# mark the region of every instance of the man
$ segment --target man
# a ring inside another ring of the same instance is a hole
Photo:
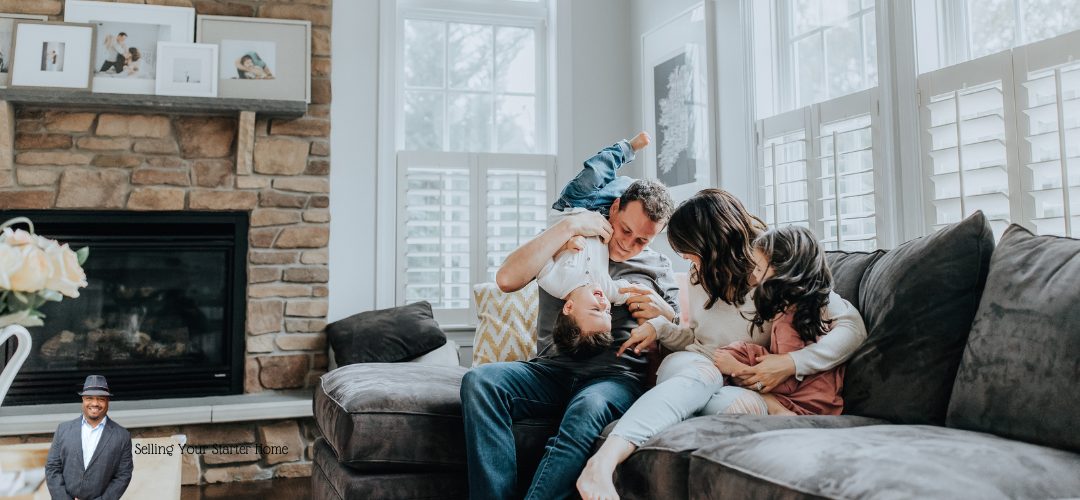
[[[77,419],[60,424],[56,432],[48,455],[46,470],[48,488],[53,499],[78,500],[89,499],[118,500],[127,488],[132,476],[133,467],[131,438],[128,431],[107,417],[110,394],[105,376],[91,375],[86,378],[81,394],[83,414]]]
[[[125,32],[120,32],[114,37],[108,34],[105,38],[104,43],[106,50],[106,60],[98,71],[104,73],[111,69],[116,73],[121,73],[125,65],[128,53],[128,49],[126,45],[127,35]]]
[[[613,172],[604,172],[601,189],[589,196],[594,208],[609,213],[607,217],[591,210],[563,219],[512,253],[497,273],[496,280],[502,290],[512,292],[530,283],[548,260],[574,236],[600,237],[608,243],[610,277],[638,283],[633,291],[638,294],[622,306],[611,308],[613,342],[607,350],[586,359],[574,359],[554,351],[550,332],[563,302],[540,290],[538,333],[538,358],[525,362],[494,363],[483,365],[465,374],[461,390],[471,498],[511,498],[521,496],[517,489],[517,467],[512,422],[524,418],[562,416],[557,434],[551,438],[524,497],[540,499],[564,498],[576,493],[575,484],[603,427],[620,416],[643,391],[642,382],[648,363],[645,357],[628,352],[617,358],[615,353],[638,323],[660,315],[676,320],[677,290],[669,259],[647,247],[674,210],[667,188],[655,181],[635,181],[622,192],[605,188],[629,183],[606,182],[614,179]],[[585,175],[594,175],[587,161]]]

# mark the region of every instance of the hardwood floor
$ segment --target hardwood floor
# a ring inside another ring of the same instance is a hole
[[[291,478],[289,479],[276,479],[257,481],[227,483],[196,486],[183,486],[181,493],[181,500],[205,500],[220,499],[237,500],[244,499],[273,500],[294,500],[311,498],[311,478]]]

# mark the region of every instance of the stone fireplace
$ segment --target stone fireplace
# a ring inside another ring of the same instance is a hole
[[[328,287],[330,128],[330,0],[291,1],[283,0],[146,0],[150,3],[195,7],[198,14],[304,19],[312,22],[311,102],[304,116],[285,119],[255,115],[253,138],[241,133],[249,117],[221,113],[185,114],[162,109],[152,110],[86,106],[15,106],[13,120],[1,120],[0,133],[11,137],[12,150],[0,150],[0,210],[103,210],[120,212],[208,214],[241,212],[248,222],[247,251],[241,258],[247,278],[238,308],[245,328],[240,337],[239,391],[248,394],[309,389],[328,365],[325,335]],[[196,423],[133,428],[133,436],[165,436],[182,433],[195,445],[269,443],[288,443],[291,452],[285,455],[226,455],[184,456],[184,484],[311,475],[310,445],[318,432],[310,418],[270,417],[237,419],[229,423]],[[176,340],[192,339],[192,332],[161,325],[162,334],[148,340],[118,326],[84,325],[88,334],[97,328],[99,336],[128,334],[125,345],[138,346],[151,355],[181,354]],[[6,12],[48,15],[51,21],[62,21],[62,0],[6,1]],[[49,441],[49,434],[0,437],[0,443]],[[186,346],[182,356],[206,348]],[[253,161],[238,166],[238,154]]]

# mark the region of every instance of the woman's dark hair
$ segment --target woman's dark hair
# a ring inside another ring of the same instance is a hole
[[[131,47],[130,49],[129,47],[129,52],[132,58],[132,62],[134,62],[140,60],[141,56],[141,54],[137,48],[133,47]]]
[[[719,299],[731,305],[740,305],[751,288],[749,281],[754,269],[751,243],[766,226],[762,220],[751,214],[736,197],[721,189],[704,189],[679,205],[668,222],[668,240],[675,252],[699,256],[701,266],[691,270],[690,283],[702,286],[708,297],[704,307],[709,310]]]
[[[826,333],[832,320],[823,319],[822,310],[828,303],[832,285],[832,277],[824,253],[815,236],[809,229],[798,226],[787,226],[769,230],[762,234],[754,241],[753,246],[764,254],[775,274],[758,284],[753,296],[756,313],[751,321],[758,329],[766,322],[793,307],[794,311],[792,319],[793,326],[805,343],[813,342]]]

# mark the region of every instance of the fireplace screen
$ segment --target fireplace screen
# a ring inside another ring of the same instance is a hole
[[[27,214],[36,224],[38,233],[70,243],[73,248],[90,245],[90,256],[84,266],[89,283],[77,299],[48,304],[40,310],[46,315],[43,326],[30,329],[35,344],[6,401],[13,404],[75,401],[75,391],[87,373],[106,375],[117,399],[211,395],[237,393],[242,390],[243,314],[244,307],[247,213],[166,214],[110,213],[89,221],[87,212],[54,212]]]

